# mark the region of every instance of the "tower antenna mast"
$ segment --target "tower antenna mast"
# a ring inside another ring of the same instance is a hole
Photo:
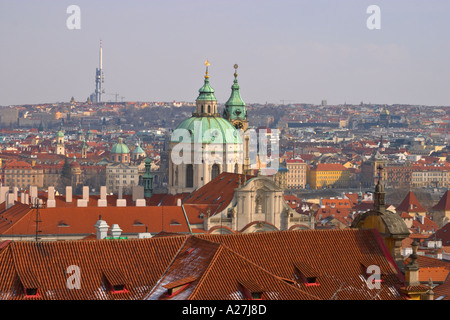
[[[99,62],[99,66],[96,70],[96,79],[95,77],[96,87],[95,91],[96,97],[96,102],[98,103],[102,101],[102,95],[104,92],[103,86],[104,80],[102,57],[102,40],[100,40]]]

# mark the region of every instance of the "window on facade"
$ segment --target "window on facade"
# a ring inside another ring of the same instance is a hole
[[[193,166],[192,164],[188,164],[186,167],[186,187],[189,188],[193,187]]]
[[[214,164],[212,167],[211,176],[211,180],[216,178],[220,173],[220,168],[218,164]]]

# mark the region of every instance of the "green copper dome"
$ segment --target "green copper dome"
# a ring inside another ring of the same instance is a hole
[[[229,121],[220,117],[195,117],[193,116],[182,121],[176,128],[171,138],[171,142],[185,142],[182,137],[176,135],[177,129],[184,129],[188,131],[190,135],[192,143],[216,143],[221,144],[226,143],[237,144],[241,144],[242,142],[239,132],[237,131]],[[183,131],[180,131],[180,135],[182,135]]]
[[[64,137],[64,133],[60,130],[61,131],[58,131],[56,136],[59,137]]]
[[[111,149],[111,154],[126,154],[130,153],[130,151],[126,144],[124,143],[122,138],[119,138],[119,139],[118,143],[114,144],[112,148]]]
[[[133,154],[140,154],[145,153],[143,149],[138,145],[133,151]]]

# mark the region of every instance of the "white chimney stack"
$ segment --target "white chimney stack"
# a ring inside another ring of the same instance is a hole
[[[8,193],[6,199],[6,209],[8,209],[14,205],[14,193]]]
[[[109,225],[103,220],[101,220],[101,216],[94,226],[96,229],[96,235],[98,240],[103,239],[107,237],[107,233],[109,228]]]
[[[120,228],[118,224],[113,224],[110,230],[111,235],[113,238],[117,238],[120,237],[123,230]]]
[[[70,186],[66,186],[66,195],[65,193],[66,201],[67,203],[71,203],[72,201],[72,187]]]
[[[89,186],[83,186],[83,191],[82,189],[83,195],[83,200],[88,201],[89,201]]]
[[[9,193],[9,187],[1,186],[0,189],[0,203],[2,203],[6,201],[7,194]]]
[[[106,207],[107,205],[107,199],[106,186],[101,186],[100,189],[100,197],[97,202],[98,207]]]
[[[48,189],[48,195],[47,206],[48,208],[52,208],[56,207],[55,194],[55,188],[53,186],[49,186]]]

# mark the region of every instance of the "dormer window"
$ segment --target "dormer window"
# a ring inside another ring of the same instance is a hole
[[[25,299],[26,298],[35,298],[40,297],[39,291],[38,288],[24,288]]]
[[[164,296],[164,298],[170,298],[180,293],[193,282],[198,278],[193,276],[189,276],[175,281],[170,282],[165,285],[162,286],[168,290]]]
[[[302,283],[307,286],[318,286],[320,285],[318,281],[319,274],[318,273],[315,269],[308,264],[304,262],[297,262],[294,264],[295,270],[295,278],[301,283]]]
[[[244,295],[248,300],[263,300],[263,295],[264,291],[259,285],[259,284],[252,280],[242,280],[238,282]]]
[[[106,286],[110,293],[115,294],[123,293],[127,293],[129,292],[126,287],[128,282],[124,274],[121,270],[103,270],[103,274],[105,278],[105,282]]]
[[[18,276],[23,289],[25,299],[26,298],[38,298],[40,297],[39,288],[40,286],[38,278],[36,277],[32,271],[28,270],[18,270]]]

